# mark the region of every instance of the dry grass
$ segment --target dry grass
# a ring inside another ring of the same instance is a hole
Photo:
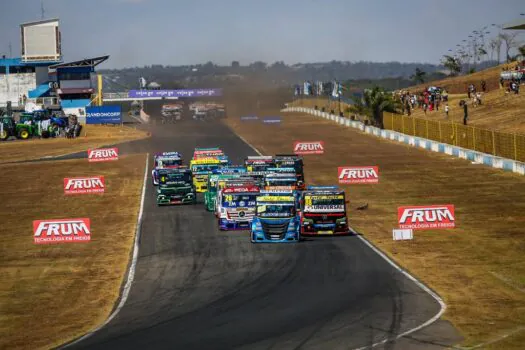
[[[51,348],[83,334],[102,322],[107,318],[117,299],[120,287],[127,268],[133,242],[144,172],[145,155],[123,156],[118,162],[88,163],[86,159],[78,160],[2,165],[2,176],[0,180],[0,220],[2,224],[0,238],[0,348],[33,349]],[[86,217],[91,219],[92,238],[90,243],[34,245],[32,234],[32,220],[39,219],[77,218]],[[63,194],[63,176],[104,175],[106,180],[106,193],[102,195],[73,195],[67,196]],[[15,182],[22,176],[24,181]]]
[[[282,126],[242,123],[234,116],[225,122],[232,128],[265,154],[285,153],[292,151],[293,140],[325,140],[326,154],[321,156],[305,156],[306,179],[309,184],[332,184],[337,182],[337,165],[379,165],[381,179],[379,185],[341,185],[346,189],[350,203],[349,215],[352,226],[364,235],[396,261],[437,291],[449,306],[445,315],[465,336],[464,345],[474,345],[497,337],[525,324],[525,292],[525,265],[523,251],[525,244],[525,201],[525,177],[473,164],[467,161],[425,151],[373,137],[348,128],[341,127],[332,122],[298,114],[283,116]],[[449,204],[456,205],[457,228],[453,230],[416,231],[414,241],[392,242],[392,229],[397,226],[397,206],[404,205]],[[505,349],[522,348],[521,337],[516,336],[506,340]],[[369,202],[368,210],[358,212],[355,208]],[[267,111],[269,115],[276,115],[275,111]]]
[[[61,138],[53,139],[34,139],[23,141],[15,140],[17,141],[0,142],[0,164],[15,161],[37,159],[47,156],[56,156],[71,153],[85,151],[90,148],[94,148],[112,144],[141,139],[149,136],[147,132],[126,126],[84,125],[80,138],[72,139]]]

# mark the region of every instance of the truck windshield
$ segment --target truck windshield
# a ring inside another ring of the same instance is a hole
[[[274,217],[285,218],[292,217],[296,215],[296,211],[294,203],[267,204],[263,204],[259,203],[256,208],[256,215],[263,218],[268,217]]]
[[[191,174],[189,173],[172,173],[168,174],[161,174],[159,181],[160,185],[161,184],[169,185],[170,183],[177,182],[182,182],[191,183]]]
[[[166,167],[173,166],[182,165],[182,160],[180,159],[164,159],[162,160],[158,160],[157,162],[157,166],[160,167]]]
[[[254,207],[256,203],[256,194],[225,194],[222,199],[222,203],[223,207]]]
[[[329,211],[336,212],[345,210],[345,200],[343,195],[306,195],[304,199],[305,207],[305,212],[315,212],[320,210],[323,211]]]
[[[294,178],[274,178],[272,179],[266,179],[265,182],[266,186],[295,186],[297,180]]]
[[[247,171],[252,172],[264,171],[268,168],[274,166],[270,163],[256,164],[249,164],[249,162],[246,166]]]
[[[296,173],[302,173],[303,169],[303,166],[301,161],[291,160],[276,160],[276,167],[281,168],[287,167],[294,168],[294,169]]]
[[[209,172],[219,168],[219,164],[203,164],[199,165],[193,165],[192,167],[192,171],[195,172]]]

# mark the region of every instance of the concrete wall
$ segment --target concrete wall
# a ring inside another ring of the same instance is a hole
[[[36,88],[36,73],[12,73],[7,75],[3,74],[0,74],[0,106],[5,106],[7,101],[11,101],[13,106],[18,106],[19,97],[24,94],[27,96],[29,90],[32,90]]]
[[[344,127],[350,127],[355,128],[372,135],[383,138],[421,148],[431,151],[446,154],[468,160],[472,162],[520,174],[525,176],[525,163],[470,150],[455,146],[442,143],[389,130],[382,130],[378,128],[370,126],[366,126],[360,122],[351,120],[318,110],[302,107],[289,107],[280,111],[284,112],[295,112],[306,113],[318,117],[333,121]]]

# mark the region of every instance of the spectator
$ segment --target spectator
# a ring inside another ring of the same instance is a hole
[[[449,118],[449,107],[448,102],[445,107],[446,120],[447,119]]]
[[[482,90],[482,92],[486,92],[486,84],[485,80],[482,80],[481,84]]]
[[[427,111],[427,107],[428,107],[427,103],[423,103],[423,110],[426,116]]]
[[[463,123],[465,125],[467,125],[468,115],[468,108],[467,103],[464,102],[463,105],[464,114]]]

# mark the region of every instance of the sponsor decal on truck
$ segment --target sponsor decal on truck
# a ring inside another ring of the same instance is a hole
[[[323,154],[324,152],[324,141],[317,141],[309,142],[295,141],[294,146],[294,153],[298,155],[313,154]]]
[[[338,178],[340,184],[374,184],[379,183],[379,175],[378,166],[358,166],[352,167],[349,166],[345,167],[338,167]]]
[[[89,149],[88,152],[88,158],[89,162],[94,162],[109,161],[118,160],[118,148],[102,148],[100,149]]]
[[[76,218],[74,219],[39,220],[33,221],[34,244],[41,244],[64,243],[86,242],[90,241],[91,237],[90,218]]]
[[[455,216],[454,205],[446,204],[448,205],[413,206],[406,206],[398,207],[398,218],[399,228],[404,229],[446,229],[455,227]]]
[[[104,193],[105,189],[105,181],[104,176],[94,176],[92,177],[64,178],[64,194],[83,194]]]

